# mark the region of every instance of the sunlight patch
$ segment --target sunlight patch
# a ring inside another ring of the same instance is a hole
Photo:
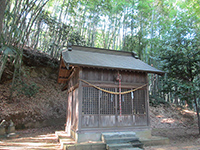
[[[170,124],[175,122],[175,120],[171,118],[164,118],[166,119],[162,119],[161,123],[170,123]]]

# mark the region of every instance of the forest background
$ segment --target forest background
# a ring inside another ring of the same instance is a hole
[[[135,51],[140,59],[148,64],[166,72],[165,76],[149,75],[150,79],[149,83],[150,101],[152,105],[169,102],[178,105],[188,105],[191,109],[195,109],[199,119],[199,109],[197,109],[200,103],[199,93],[200,91],[200,0],[105,0],[0,0],[0,52],[1,56],[0,61],[0,80],[8,61],[13,64],[14,68],[10,93],[10,99],[12,99],[13,92],[19,84],[22,69],[21,69],[23,54],[23,48],[27,47],[41,51],[59,59],[61,51],[67,48],[67,42],[77,45],[127,51]]]

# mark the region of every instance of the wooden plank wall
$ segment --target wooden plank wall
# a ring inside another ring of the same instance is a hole
[[[63,60],[61,56],[61,60],[59,70],[58,78],[57,82],[60,83],[66,83],[68,77],[70,76],[71,70],[67,69]]]
[[[82,118],[81,126],[84,128],[94,128],[115,127],[119,126],[117,127],[130,126],[128,127],[137,126],[147,126],[148,124],[148,117],[146,112],[148,106],[146,100],[147,102],[147,87],[145,87],[135,92],[134,93],[134,97],[135,97],[132,104],[130,102],[130,105],[132,105],[134,111],[129,114],[123,114],[120,119],[119,117],[119,113],[118,115],[108,114],[101,114],[99,110],[99,114],[82,114]],[[117,78],[118,71],[114,70],[103,69],[91,68],[82,68],[82,79],[83,79],[101,87],[108,88],[114,88],[118,91],[118,81],[116,81],[116,76]],[[134,88],[138,87],[139,85],[143,85],[147,83],[147,73],[128,71],[119,71],[122,77],[122,85],[124,89],[125,87],[125,91]],[[116,105],[118,105],[118,97],[114,96],[116,97],[113,99],[117,99],[115,106]],[[87,87],[88,85],[84,83],[83,82],[83,87]],[[101,108],[100,106],[99,109]]]
[[[78,91],[79,83],[79,73],[80,69],[78,68],[73,68],[73,75],[69,80],[67,84],[68,102],[68,106],[67,110],[68,112],[67,119],[67,123],[71,130],[72,129],[77,130],[78,128],[79,112],[79,89]]]
[[[112,83],[117,82],[116,79],[118,72],[118,71],[114,70],[91,68],[83,68],[83,72],[82,79],[86,80],[95,81],[100,81],[107,82],[105,81],[114,82]],[[118,73],[122,75],[122,79],[121,82],[128,83],[146,83],[146,73],[125,71],[119,71],[120,72]]]

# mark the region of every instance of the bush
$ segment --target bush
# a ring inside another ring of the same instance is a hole
[[[167,102],[163,99],[156,95],[150,95],[149,98],[149,105],[152,106],[156,106],[162,104],[168,104],[168,102]]]
[[[26,83],[22,81],[20,84],[21,85],[18,87],[21,87],[17,89],[18,93],[18,94],[22,94],[28,97],[31,97],[34,96],[37,92],[38,94],[39,88],[36,83],[33,82],[29,84],[30,83]]]

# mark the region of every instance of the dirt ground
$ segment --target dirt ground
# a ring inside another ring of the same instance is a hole
[[[150,107],[150,116],[152,131],[152,135],[157,136],[168,137],[170,141],[169,145],[149,146],[144,147],[145,150],[200,150],[200,137],[198,133],[197,118],[195,112],[191,110],[187,109],[183,107],[179,107],[171,105],[160,105],[156,107]],[[64,130],[64,126],[48,126],[50,127],[17,130],[17,137],[13,138],[12,137],[8,138],[3,138],[5,139],[0,138],[0,150],[24,150],[28,149],[37,150],[57,150],[61,149],[60,145],[57,141],[57,139],[55,135],[55,131]]]
[[[152,131],[152,135],[156,136],[160,136],[169,138],[170,142],[168,145],[151,146],[145,147],[145,150],[200,150],[200,137],[198,129],[197,117],[195,112],[187,108],[183,107],[179,107],[172,105],[160,105],[156,107],[150,107],[150,115]]]
[[[12,138],[0,139],[0,150],[52,150],[60,150],[61,148],[54,133],[59,130],[63,130],[63,127],[57,126],[50,126],[50,127],[21,130],[17,131],[18,137]],[[192,129],[186,128],[155,128],[153,129],[152,130],[152,135],[168,137],[170,140],[170,144],[167,145],[151,146],[144,147],[145,150],[200,150],[200,137],[198,134],[198,129],[196,128]]]
[[[55,131],[60,130],[64,130],[62,127],[58,126],[51,126],[49,127],[41,128],[27,129],[23,130],[19,130],[15,133],[17,134],[16,137],[14,137],[4,138],[0,139],[0,150],[59,150],[61,149],[60,145],[57,140],[57,138],[55,135]]]
[[[191,110],[187,109],[183,107],[178,107],[171,105],[160,105],[156,107],[150,107],[150,115],[152,131],[152,136],[157,136],[168,137],[170,141],[169,145],[149,146],[144,147],[145,150],[200,150],[200,135],[198,134],[197,119],[195,112]],[[13,138],[12,137],[8,138],[3,138],[5,139],[0,138],[0,150],[31,150],[29,149],[36,150],[59,150],[61,149],[60,145],[57,141],[57,139],[55,135],[55,131],[64,130],[64,126],[48,126],[50,127],[17,130],[17,137]]]
[[[200,150],[200,136],[198,133],[198,129],[196,128],[156,128],[152,129],[152,135],[156,136],[160,136],[169,138],[170,142],[168,145],[149,146],[145,147],[145,150]]]

